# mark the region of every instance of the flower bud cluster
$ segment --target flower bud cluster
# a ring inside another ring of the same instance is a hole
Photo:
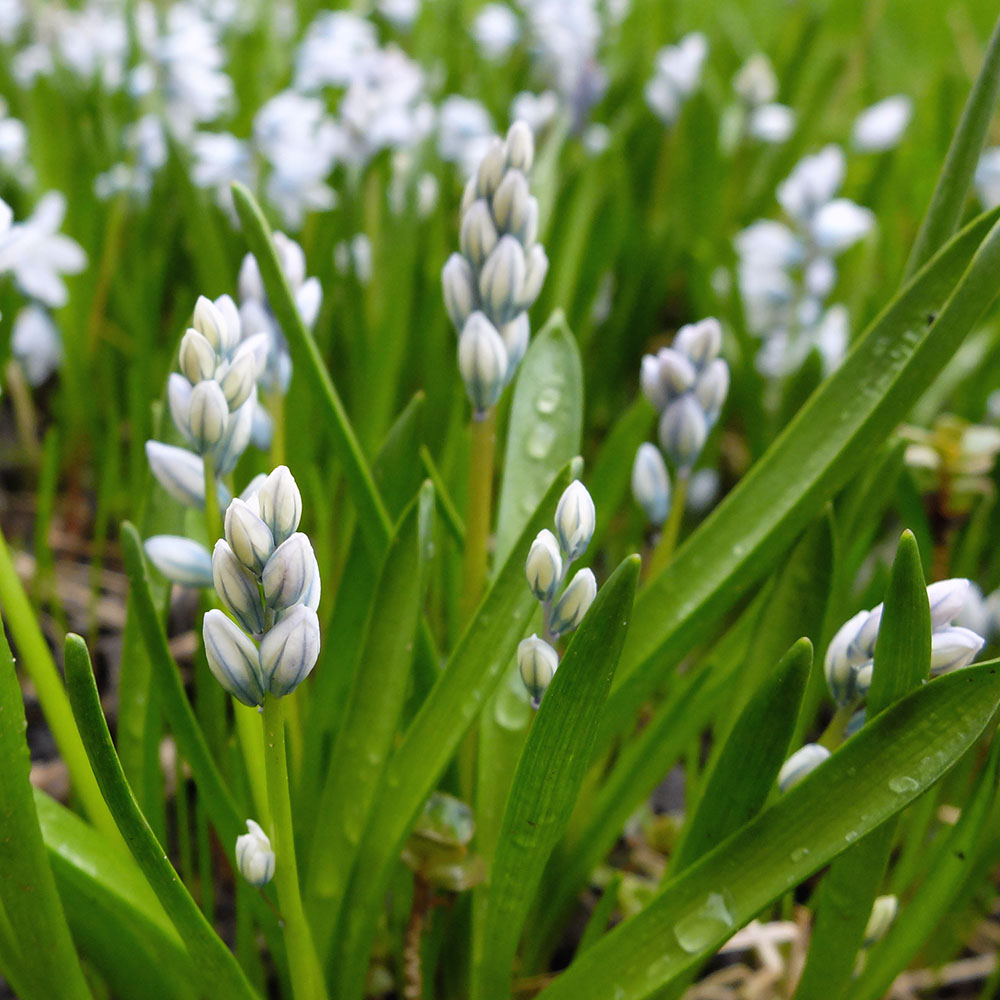
[[[266,360],[267,341],[263,334],[241,342],[241,323],[235,304],[229,296],[222,296],[214,302],[202,296],[197,301],[191,326],[182,337],[179,352],[179,372],[170,373],[168,384],[168,404],[173,423],[194,451],[153,441],[147,442],[146,450],[152,471],[162,486],[181,503],[192,506],[205,505],[202,457],[210,457],[218,476],[230,473],[249,443],[257,402],[256,384]]]
[[[832,696],[839,705],[847,705],[867,695],[872,681],[875,650],[883,609],[882,603],[870,611],[860,611],[841,627],[834,636],[827,650],[824,667],[825,677]],[[931,675],[935,676],[969,665],[984,646],[986,641],[971,629],[951,624],[962,612],[970,592],[970,580],[955,578],[933,583],[927,587],[932,629],[931,642]]]
[[[579,570],[562,590],[570,564],[585,552],[595,531],[596,517],[593,501],[584,485],[577,479],[565,490],[557,506],[555,521],[556,533],[545,528],[537,535],[530,548],[525,567],[529,588],[543,607],[545,639],[535,634],[519,642],[517,657],[521,677],[531,696],[536,709],[559,664],[559,656],[553,644],[557,639],[575,629],[580,623],[596,596],[597,586],[593,572],[588,568]]]
[[[666,520],[670,504],[670,479],[663,455],[670,457],[679,478],[688,478],[712,427],[717,420],[729,390],[730,378],[728,363],[719,357],[722,341],[722,328],[715,318],[707,318],[697,323],[685,325],[677,334],[671,347],[663,348],[655,355],[645,355],[642,360],[640,378],[643,392],[660,415],[658,433],[661,451],[647,442],[639,446],[633,466],[632,477],[633,494],[653,525],[658,526]]]
[[[548,268],[548,259],[537,239],[539,207],[530,192],[527,178],[534,160],[533,131],[524,121],[515,121],[504,140],[494,138],[464,191],[460,232],[461,253],[452,253],[441,272],[446,310],[459,335],[458,366],[470,400],[479,414],[494,405],[526,352],[530,331],[527,311],[538,296]]]
[[[233,618],[214,608],[204,616],[203,635],[208,662],[214,676],[227,691],[246,705],[261,705],[266,693],[279,697],[292,691],[310,673],[319,655],[320,637],[317,610],[321,588],[319,569],[309,538],[297,530],[302,510],[300,493],[288,468],[280,465],[244,499],[235,498],[225,512],[224,537],[217,542],[211,558],[214,587]]]
[[[248,819],[246,822],[248,833],[237,837],[235,855],[237,867],[241,875],[256,888],[263,888],[272,878],[274,874],[276,859],[268,837],[260,826],[254,820]]]

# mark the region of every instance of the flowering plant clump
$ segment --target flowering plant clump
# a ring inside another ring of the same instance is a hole
[[[384,0],[327,11],[305,1],[77,0],[68,6],[0,0],[0,636],[0,992],[28,1000],[511,1000],[644,1000],[729,994],[768,1000],[871,1000],[916,990],[996,995],[1000,709],[1000,150],[991,148],[1000,83],[1000,32],[982,3],[865,6],[673,4],[644,0],[523,0],[469,4]]]

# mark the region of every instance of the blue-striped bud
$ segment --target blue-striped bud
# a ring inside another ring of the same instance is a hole
[[[719,357],[709,363],[698,378],[695,387],[695,395],[705,414],[706,419],[709,425],[715,424],[727,396],[730,384],[730,376],[728,364]]]
[[[596,526],[596,512],[592,498],[583,483],[575,479],[560,496],[555,515],[555,526],[559,541],[569,563],[580,556],[588,547]]]
[[[673,347],[687,356],[700,369],[717,357],[721,349],[722,339],[722,330],[718,320],[712,316],[695,323],[686,325],[679,330],[673,342]]]
[[[212,609],[205,614],[203,622],[203,637],[207,660],[213,675],[226,691],[242,703],[249,706],[262,705],[264,698],[264,688],[257,648],[251,639],[219,609]]]
[[[463,214],[459,236],[461,251],[475,270],[479,270],[497,244],[499,237],[486,201],[478,198]]]
[[[452,253],[442,269],[442,281],[443,293],[446,310],[456,330],[461,331],[470,314],[478,308],[478,294],[472,269],[467,259],[459,253]]]
[[[208,550],[197,542],[181,536],[167,535],[156,535],[146,539],[143,546],[146,555],[156,568],[171,582],[187,586],[208,588],[213,586],[212,557]]]
[[[204,380],[213,378],[218,359],[215,349],[206,337],[193,328],[189,328],[182,337],[179,349],[179,366],[182,374],[189,382],[196,384]]]
[[[226,475],[233,470],[240,457],[249,444],[252,431],[254,414],[258,406],[255,391],[237,410],[229,415],[223,436],[212,450],[212,455],[216,469],[220,475]]]
[[[588,568],[577,572],[557,603],[552,613],[551,630],[554,635],[559,636],[575,629],[580,623],[596,596],[597,586],[593,572]]]
[[[318,658],[320,646],[320,632],[318,618],[315,611],[302,603],[291,608],[263,637],[260,648],[260,659],[265,689],[271,694],[278,697],[288,694],[311,672]]]
[[[927,595],[930,606],[932,629],[937,629],[950,624],[961,612],[969,595],[970,587],[970,580],[963,578],[952,578],[930,584],[927,588]]]
[[[216,447],[226,434],[229,415],[229,407],[222,389],[219,384],[212,379],[197,383],[192,390],[189,407],[188,420],[192,443],[199,453],[204,454]]]
[[[534,138],[530,126],[523,120],[519,119],[512,124],[507,133],[504,143],[506,162],[509,167],[525,174],[529,173],[533,164],[534,150]]]
[[[274,469],[266,478],[256,494],[259,507],[259,515],[271,531],[275,544],[279,545],[292,535],[297,529],[301,518],[302,506],[301,494],[293,477],[287,466],[281,465]]]
[[[651,525],[658,527],[666,520],[670,505],[670,485],[669,474],[661,452],[655,445],[645,442],[638,447],[633,465],[631,483],[634,497],[646,514]]]
[[[486,152],[481,161],[476,174],[476,187],[478,195],[482,198],[491,198],[496,190],[503,176],[506,160],[506,152],[503,142],[498,138],[494,137],[490,142]]]
[[[708,434],[708,427],[705,414],[698,402],[691,394],[686,393],[682,396],[674,400],[664,411],[661,417],[658,430],[660,443],[663,451],[673,462],[679,472],[686,473],[692,468],[703,448]]]
[[[779,789],[783,792],[787,791],[829,758],[831,754],[827,748],[819,744],[811,743],[802,747],[785,762],[779,771],[778,780]]]
[[[530,548],[525,567],[529,586],[536,599],[542,602],[550,600],[554,595],[562,576],[562,559],[558,542],[552,532],[544,528],[535,538]]]
[[[934,632],[931,637],[931,675],[937,675],[968,666],[974,660],[985,644],[985,640],[972,630],[958,626],[948,626]]]
[[[534,634],[518,643],[517,658],[520,675],[531,697],[533,706],[537,708],[559,665],[559,659],[556,650],[546,642]]]
[[[547,274],[549,263],[546,253],[540,244],[534,242],[526,252],[525,257],[525,272],[518,304],[520,309],[524,310],[530,308],[538,297]]]
[[[310,541],[304,533],[297,532],[276,547],[263,569],[262,582],[265,602],[270,609],[282,610],[300,602],[312,583],[316,561]]]
[[[520,242],[512,235],[503,235],[483,263],[478,284],[483,311],[497,323],[506,323],[518,312],[526,275],[526,264],[524,250]]]
[[[267,627],[264,607],[261,600],[256,577],[237,557],[224,538],[216,542],[212,556],[213,584],[217,593],[245,631],[254,635],[260,635]]]
[[[246,881],[256,888],[263,888],[273,877],[276,861],[269,839],[259,825],[249,818],[246,822],[248,833],[237,837],[235,855],[237,868]]]
[[[190,404],[193,387],[186,377],[175,372],[168,375],[167,392],[168,408],[174,424],[182,435],[189,443],[193,443],[192,435],[189,420]]]
[[[146,455],[155,478],[168,493],[181,503],[193,507],[205,507],[203,462],[200,457],[185,449],[153,441],[146,441]],[[229,503],[229,493],[219,484],[219,503]]]
[[[458,345],[458,367],[469,398],[477,412],[483,413],[496,403],[503,389],[508,368],[508,360],[505,347],[498,331],[482,312],[476,311],[470,315],[462,331]]]
[[[257,503],[251,505],[236,497],[226,509],[224,524],[225,537],[230,547],[240,562],[258,577],[274,550],[273,536],[269,528],[256,513]]]

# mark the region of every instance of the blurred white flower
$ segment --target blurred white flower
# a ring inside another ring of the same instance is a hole
[[[756,53],[750,57],[733,78],[733,87],[738,96],[748,104],[755,107],[767,104],[774,101],[778,92],[778,82],[772,66],[767,56],[762,53]]]
[[[836,255],[847,249],[870,232],[874,225],[874,216],[872,212],[845,198],[837,198],[820,207],[815,213],[810,224],[811,235],[820,251]]]
[[[860,152],[880,152],[888,150],[897,145],[910,122],[913,111],[912,99],[904,95],[896,95],[885,99],[871,106],[860,113],[853,124],[851,138],[853,147]]]
[[[30,384],[36,386],[45,382],[60,366],[63,356],[63,347],[60,335],[47,311],[36,305],[30,305],[20,310],[14,320],[11,342],[11,353],[21,365]]]
[[[335,246],[334,254],[335,264],[339,272],[346,275],[353,272],[360,284],[365,285],[370,282],[372,274],[372,253],[371,242],[365,233],[358,233],[349,240],[342,241]]]
[[[820,207],[831,200],[843,182],[846,167],[844,154],[840,147],[830,144],[816,154],[804,157],[795,167],[789,176],[779,186],[777,192],[778,201],[790,217],[799,222],[808,220]]]
[[[27,7],[24,0],[0,0],[0,44],[9,45],[15,41],[20,30],[27,18]]]
[[[437,132],[437,150],[443,160],[457,164],[464,178],[470,176],[477,168],[496,133],[488,111],[480,102],[453,94],[446,98],[438,109]]]
[[[499,3],[488,3],[480,9],[473,23],[471,33],[484,58],[490,61],[500,61],[518,41],[520,36],[520,25],[516,15],[507,5]]]
[[[647,103],[656,115],[668,126],[676,120],[684,102],[697,87],[708,50],[707,40],[703,34],[695,32],[684,37],[677,45],[661,48],[656,55],[653,77],[646,83],[645,94]]]
[[[232,206],[230,186],[235,180],[248,185],[252,182],[251,154],[248,143],[227,132],[196,132],[191,140],[190,149],[192,156],[191,174],[193,183],[200,188],[213,189],[217,203],[228,210]]]
[[[310,92],[329,86],[344,87],[355,77],[361,60],[378,48],[376,29],[372,22],[356,14],[344,11],[322,12],[311,22],[296,56],[295,86],[299,91]]]
[[[553,91],[547,90],[539,94],[535,94],[529,91],[524,91],[517,94],[511,102],[510,115],[512,121],[524,120],[536,135],[553,121],[559,110],[559,102],[558,95]]]
[[[44,195],[30,218],[12,226],[0,236],[0,272],[10,271],[22,292],[49,307],[63,306],[69,297],[61,275],[78,273],[86,267],[87,257],[81,246],[73,239],[58,232],[65,217],[66,205],[65,197],[59,192],[53,191]]]
[[[413,26],[420,9],[421,0],[378,0],[377,7],[378,11],[391,25],[399,30],[406,30]]]
[[[788,140],[794,131],[796,123],[796,115],[793,109],[779,103],[768,103],[754,108],[749,115],[747,127],[748,134],[759,141],[771,144],[781,144]]]

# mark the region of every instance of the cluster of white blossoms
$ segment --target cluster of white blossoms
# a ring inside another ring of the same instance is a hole
[[[584,485],[577,479],[562,493],[555,515],[556,534],[545,528],[537,535],[530,548],[525,567],[530,590],[543,607],[543,638],[535,634],[519,642],[517,657],[520,674],[536,709],[558,666],[560,657],[553,645],[559,638],[577,628],[596,596],[597,586],[593,572],[588,568],[579,570],[568,585],[563,588],[571,564],[586,551],[595,530],[596,516],[593,501]]]
[[[860,611],[839,629],[829,644],[824,665],[824,672],[831,695],[838,705],[848,705],[866,696],[872,682],[875,648],[883,611],[881,604],[870,611]],[[927,588],[932,627],[931,644],[931,675],[937,675],[969,665],[984,646],[985,640],[971,629],[952,624],[961,615],[970,591],[970,581],[959,577],[930,584]]]
[[[319,655],[320,636],[317,612],[321,590],[319,569],[311,543],[304,533],[297,531],[302,511],[301,495],[288,468],[281,465],[242,498],[235,498],[227,508],[224,521],[224,538],[217,541],[211,558],[214,588],[232,617],[215,608],[206,613],[203,624],[203,636],[209,667],[223,688],[245,705],[262,705],[266,693],[279,697],[290,693],[310,673]]]
[[[538,202],[530,193],[527,177],[533,163],[534,147],[531,129],[523,122],[514,122],[505,140],[493,139],[475,174],[470,178],[463,197],[460,236],[461,253],[452,253],[441,272],[446,311],[459,334],[458,365],[468,396],[479,417],[492,407],[512,378],[529,345],[530,327],[527,312],[539,294],[549,263],[542,246],[536,242],[538,227]]]
[[[777,197],[792,225],[768,219],[757,220],[736,236],[735,245],[739,259],[739,280],[748,327],[764,341],[756,363],[762,373],[773,378],[797,370],[813,348],[818,348],[828,371],[838,367],[845,353],[848,339],[848,315],[843,305],[825,305],[838,277],[834,259],[868,234],[874,226],[873,213],[846,198],[835,197],[843,182],[846,166],[843,150],[832,143],[818,153],[803,158],[778,188]]]
[[[671,125],[676,121],[685,102],[696,89],[700,80],[703,65],[708,53],[708,42],[703,34],[696,32],[684,36],[676,45],[665,47],[656,52],[653,77],[646,84],[644,93],[648,106],[665,125]]]
[[[645,355],[642,360],[640,378],[642,390],[659,415],[658,434],[660,449],[648,442],[640,445],[633,464],[632,479],[633,494],[653,526],[659,526],[666,520],[670,506],[670,477],[663,455],[670,459],[679,478],[687,479],[703,448],[709,432],[718,419],[729,390],[730,376],[728,364],[719,355],[722,343],[722,329],[717,319],[711,317],[680,328],[671,346],[660,349],[655,355]]]
[[[740,137],[744,134],[757,141],[769,144],[781,144],[788,140],[796,126],[796,115],[793,109],[776,101],[778,90],[778,81],[769,59],[762,53],[756,53],[747,60],[734,77],[733,86],[740,103],[733,115],[723,119],[720,143],[734,146]]]

